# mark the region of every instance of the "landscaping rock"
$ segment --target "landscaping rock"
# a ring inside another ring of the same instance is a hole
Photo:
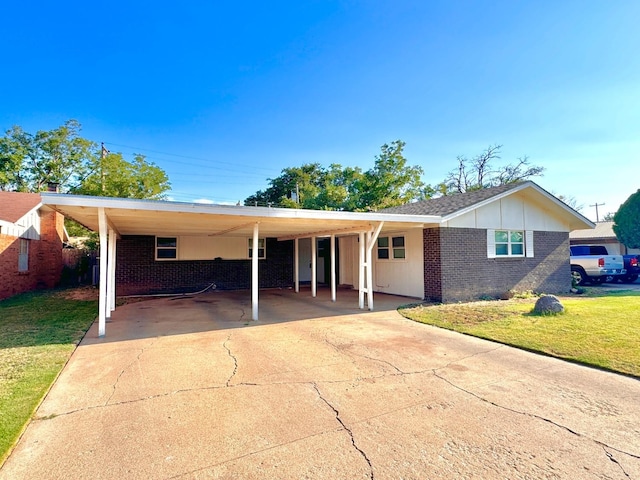
[[[537,300],[532,313],[541,315],[550,314],[555,314],[560,313],[564,311],[564,307],[560,301],[556,296],[552,295],[543,295]]]

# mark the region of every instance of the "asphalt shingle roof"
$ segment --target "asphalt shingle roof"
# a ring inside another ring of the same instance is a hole
[[[403,205],[396,207],[392,207],[382,210],[381,213],[407,214],[414,215],[428,215],[447,216],[456,212],[472,206],[513,189],[522,185],[523,182],[517,182],[470,192],[460,193]]]
[[[597,223],[595,229],[589,229],[577,230],[570,232],[570,239],[606,239],[604,238],[616,239],[616,236],[613,230],[614,221],[605,221]]]
[[[42,201],[39,193],[30,193],[12,192],[0,191],[0,220],[8,221],[12,223],[16,222],[27,213],[38,205]]]

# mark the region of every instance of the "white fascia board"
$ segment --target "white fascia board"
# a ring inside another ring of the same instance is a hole
[[[578,212],[570,207],[550,193],[543,189],[533,182],[528,181],[510,190],[494,196],[448,215],[441,217],[441,223],[444,223],[452,219],[472,211],[523,190],[528,188],[532,188],[569,214],[577,218],[577,220],[585,225],[583,228],[595,228],[595,224]]]
[[[373,212],[354,212],[319,210],[295,209],[225,205],[198,204],[194,203],[161,201],[72,195],[50,193],[42,195],[44,205],[73,206],[95,208],[154,211],[185,213],[196,213],[271,218],[287,218],[366,221],[375,221],[413,223],[441,223],[441,217],[432,215],[419,215],[389,214]]]

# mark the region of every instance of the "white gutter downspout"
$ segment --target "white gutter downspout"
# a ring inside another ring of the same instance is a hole
[[[253,229],[252,252],[252,284],[251,288],[252,308],[252,320],[257,321],[258,319],[258,302],[259,280],[258,276],[259,272],[258,266],[259,264],[258,253],[259,231],[259,223],[255,223]]]
[[[99,238],[100,244],[99,252],[100,258],[99,271],[99,305],[98,328],[98,337],[105,337],[106,312],[108,307],[108,293],[107,289],[108,283],[107,278],[108,270],[108,266],[107,221],[104,207],[98,207]]]

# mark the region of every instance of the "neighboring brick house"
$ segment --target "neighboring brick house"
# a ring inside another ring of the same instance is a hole
[[[62,270],[62,251],[64,235],[64,217],[49,207],[43,206],[40,194],[11,192],[0,191],[0,300],[16,294],[40,288],[52,288],[59,283]]]

